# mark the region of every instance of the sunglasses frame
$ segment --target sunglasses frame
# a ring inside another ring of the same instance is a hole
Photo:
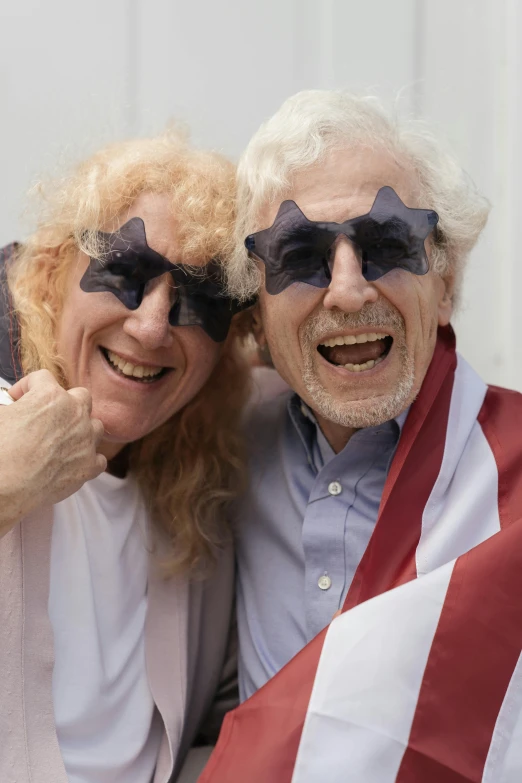
[[[97,232],[97,238],[102,250],[99,257],[89,257],[90,263],[80,282],[81,289],[88,293],[110,292],[130,311],[138,309],[144,297],[147,282],[168,272],[171,276],[178,294],[169,312],[169,325],[174,326],[200,326],[214,342],[222,342],[226,339],[232,318],[252,302],[241,303],[225,294],[222,270],[218,260],[212,259],[204,266],[197,268],[182,264],[173,264],[166,258],[148,246],[144,221],[139,217],[133,217],[114,233]]]
[[[330,251],[339,236],[344,235],[356,248],[361,261],[361,271],[366,280],[375,281],[397,267],[418,275],[425,275],[429,269],[429,262],[424,244],[425,239],[433,232],[438,241],[437,224],[440,218],[435,211],[407,207],[390,186],[380,188],[369,212],[340,223],[309,220],[293,200],[284,200],[271,227],[247,236],[244,243],[249,255],[264,263],[266,270],[266,289],[269,294],[276,295],[294,283],[301,282],[321,288],[327,288],[331,280],[331,264]],[[293,268],[288,259],[280,257],[286,242],[299,233],[303,235],[302,250],[309,250],[309,258]],[[403,253],[394,260],[386,259],[384,254],[379,263],[368,252],[369,247],[375,255],[382,251],[382,240],[388,241],[387,247],[397,253],[402,249]]]

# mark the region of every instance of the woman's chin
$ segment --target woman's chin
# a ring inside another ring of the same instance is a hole
[[[130,419],[125,420],[125,417],[109,415],[103,412],[97,412],[93,409],[93,417],[99,418],[103,423],[105,432],[103,442],[112,447],[117,446],[121,449],[126,445],[132,443],[141,439],[150,433],[159,426],[161,422],[149,424],[143,420],[143,416],[136,420]]]

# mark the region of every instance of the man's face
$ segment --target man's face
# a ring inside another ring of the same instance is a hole
[[[372,283],[364,280],[354,246],[341,235],[334,246],[331,284],[325,290],[299,281],[275,296],[262,289],[259,304],[263,330],[275,367],[286,381],[317,414],[319,418],[344,427],[356,428],[375,425],[395,417],[411,403],[419,390],[433,354],[438,325],[447,325],[451,315],[451,297],[445,282],[433,271],[421,276],[402,269],[394,269]],[[369,212],[380,188],[390,185],[407,206],[430,209],[433,205],[416,203],[416,180],[412,169],[400,166],[386,150],[359,149],[334,152],[322,163],[296,177],[291,190],[285,197],[294,201],[310,221],[340,222]],[[280,205],[275,202],[262,216],[262,228],[272,225]],[[424,243],[429,257],[432,237]]]
[[[137,309],[131,311],[111,292],[86,292],[80,288],[80,282],[89,264],[89,258],[83,253],[79,253],[76,262],[71,265],[67,292],[58,327],[58,349],[65,362],[69,386],[82,386],[89,389],[93,398],[93,416],[102,419],[106,432],[105,454],[110,457],[119,451],[123,444],[137,440],[158,427],[189,402],[204,385],[222,354],[223,344],[215,342],[198,326],[173,327],[169,323],[169,313],[175,297],[174,284],[171,275],[166,273],[149,281],[143,301]],[[141,195],[121,218],[120,225],[135,217],[143,218],[148,246],[173,263],[181,262],[176,226],[166,197],[147,193]],[[115,226],[108,226],[106,231],[115,231]]]

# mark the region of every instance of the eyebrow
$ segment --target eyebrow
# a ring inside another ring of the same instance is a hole
[[[300,225],[282,229],[282,231],[277,234],[274,245],[275,250],[278,251],[287,243],[292,240],[301,239],[306,239],[317,231],[317,226],[315,226],[311,220]]]
[[[410,224],[398,215],[388,215],[384,221],[380,222],[372,218],[368,217],[355,226],[356,234],[358,229],[364,227],[368,230],[369,227],[373,230],[370,232],[376,236],[387,233],[388,235],[404,237],[406,234],[411,236],[412,228]]]

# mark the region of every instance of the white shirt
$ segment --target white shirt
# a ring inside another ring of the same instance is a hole
[[[70,783],[150,783],[159,750],[161,728],[148,683],[145,663],[144,630],[147,602],[147,516],[140,491],[133,478],[120,479],[105,473],[86,484],[72,496],[56,505],[52,535],[49,613],[54,635],[55,663],[53,678],[53,699],[58,740]]]

